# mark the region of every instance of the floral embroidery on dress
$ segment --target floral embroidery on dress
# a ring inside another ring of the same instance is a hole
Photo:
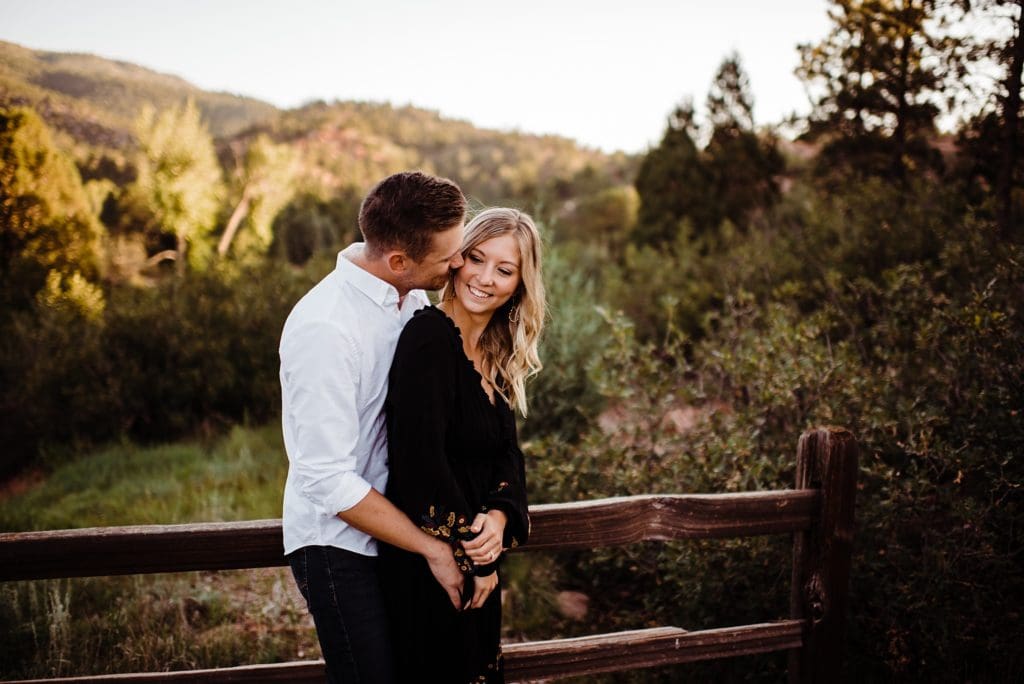
[[[449,543],[452,547],[455,560],[461,572],[465,574],[473,572],[474,565],[461,546],[460,542],[472,539],[473,535],[465,515],[457,514],[453,511],[445,514],[443,508],[431,505],[426,513],[420,519],[424,522],[419,527],[424,531]]]

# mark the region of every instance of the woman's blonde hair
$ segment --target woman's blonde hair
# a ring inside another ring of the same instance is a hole
[[[483,210],[467,224],[461,250],[465,258],[472,249],[490,239],[507,234],[513,235],[520,249],[520,282],[516,291],[508,301],[496,310],[479,341],[486,378],[509,405],[526,417],[527,411],[525,385],[528,378],[540,371],[542,366],[538,353],[538,345],[546,314],[545,293],[542,275],[542,244],[539,232],[530,216],[516,209],[495,207]],[[454,296],[454,271],[441,294],[443,300]]]

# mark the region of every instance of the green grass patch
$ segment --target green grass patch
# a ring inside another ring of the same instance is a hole
[[[0,531],[15,531],[62,529],[99,526],[245,520],[280,517],[282,496],[287,465],[280,428],[276,423],[258,428],[235,428],[226,436],[212,445],[190,442],[149,447],[140,447],[129,443],[113,445],[59,467],[37,487],[0,503]]]

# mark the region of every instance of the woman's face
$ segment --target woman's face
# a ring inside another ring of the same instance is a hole
[[[521,280],[520,268],[521,258],[519,247],[517,242],[512,234],[503,234],[481,243],[468,251],[464,256],[464,265],[456,271],[454,281],[456,297],[468,312],[477,314],[492,313],[509,300],[516,291]]]

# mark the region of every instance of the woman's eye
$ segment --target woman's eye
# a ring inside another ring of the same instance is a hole
[[[479,256],[475,255],[470,255],[469,259],[474,263],[480,263],[483,261],[482,260]]]
[[[500,269],[499,268],[499,273],[504,276],[511,276],[512,272],[508,270]]]

